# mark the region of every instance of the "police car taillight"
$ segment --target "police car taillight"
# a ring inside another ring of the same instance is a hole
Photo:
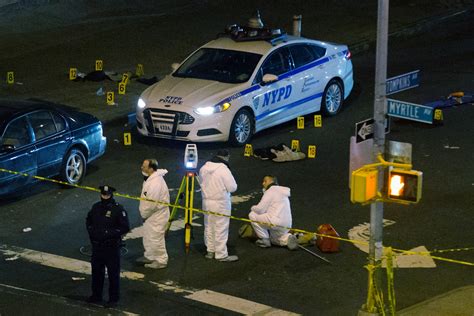
[[[348,60],[350,60],[352,56],[351,52],[348,50],[347,51],[345,55],[345,58]]]

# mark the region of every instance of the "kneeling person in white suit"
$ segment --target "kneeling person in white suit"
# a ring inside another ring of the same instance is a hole
[[[251,224],[258,238],[256,243],[259,247],[266,248],[271,247],[271,245],[286,246],[291,250],[297,249],[298,245],[297,238],[289,233],[289,229],[283,227],[287,227],[291,228],[292,222],[292,218],[289,198],[290,196],[290,188],[278,185],[276,176],[268,175],[263,178],[262,183],[264,194],[260,202],[256,205],[252,206],[249,215],[249,220],[280,226],[282,227],[275,227],[268,225],[252,222]]]

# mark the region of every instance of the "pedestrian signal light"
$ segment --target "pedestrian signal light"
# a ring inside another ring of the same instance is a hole
[[[357,170],[352,173],[351,182],[351,203],[363,203],[371,200],[375,198],[377,194],[377,183],[378,173],[377,169],[364,170]]]
[[[393,169],[389,172],[388,191],[388,197],[390,200],[410,203],[417,203],[421,199],[422,187],[422,172],[414,170]]]

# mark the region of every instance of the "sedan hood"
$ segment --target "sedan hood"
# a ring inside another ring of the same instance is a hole
[[[183,78],[168,76],[161,81],[148,88],[143,94],[145,100],[151,107],[164,107],[164,106],[177,108],[181,107],[196,108],[204,104],[209,106],[209,103],[216,103],[235,91],[237,91],[242,88],[242,84],[232,84],[224,83],[208,80],[189,78]]]

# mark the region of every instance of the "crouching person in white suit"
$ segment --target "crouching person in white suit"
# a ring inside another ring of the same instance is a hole
[[[144,256],[138,259],[137,262],[145,264],[145,267],[157,269],[162,269],[167,267],[168,260],[168,256],[165,243],[165,233],[170,214],[169,210],[169,206],[161,203],[141,200],[139,206],[140,214],[144,221],[143,228],[143,236]],[[158,169],[158,162],[154,159],[145,159],[141,167],[142,173],[145,178],[142,189],[141,198],[167,203],[170,201],[169,191],[166,183],[163,177],[169,172],[165,169]]]
[[[289,233],[289,231],[286,227],[291,228],[292,222],[292,218],[289,198],[290,196],[290,188],[278,185],[276,176],[268,175],[263,178],[262,184],[264,192],[262,199],[257,205],[252,206],[249,214],[249,218],[252,222],[251,224],[258,238],[256,243],[259,247],[266,248],[271,247],[271,245],[286,246],[291,250],[297,249],[298,245],[297,238]],[[281,227],[275,227],[271,225],[283,226]],[[261,222],[256,223],[252,221]],[[267,225],[262,223],[269,223]]]

